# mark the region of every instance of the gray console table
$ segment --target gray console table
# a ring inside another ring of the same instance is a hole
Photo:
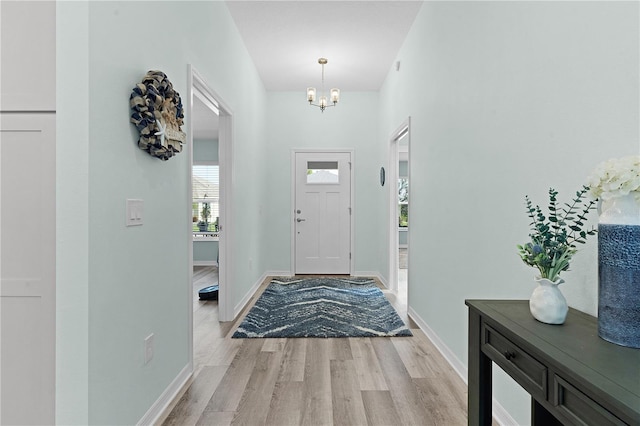
[[[465,300],[469,312],[468,381],[468,425],[492,425],[492,364],[494,363],[506,372],[532,396],[532,425],[640,425],[640,349],[625,348],[598,338],[596,318],[571,308],[564,325],[550,325],[539,322],[532,317],[527,300]]]

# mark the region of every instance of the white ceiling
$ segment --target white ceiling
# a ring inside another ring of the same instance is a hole
[[[367,1],[363,0],[353,1],[285,1],[263,0],[259,1],[227,0],[227,5],[230,12],[267,90],[272,91],[305,91],[308,86],[320,87],[321,67],[316,60],[321,57],[329,59],[325,69],[326,88],[337,87],[344,91],[378,91],[396,56],[421,6],[423,1]]]
[[[325,89],[336,87],[343,91],[342,98],[350,91],[377,91],[392,68],[398,52],[422,4],[421,0],[396,0],[386,1],[300,0],[292,1],[270,0],[227,0],[226,3],[266,89],[270,91],[298,91],[303,94],[308,86],[321,87],[321,67],[316,60],[321,57],[328,58],[328,63],[325,67]],[[217,116],[213,119],[203,103],[196,102],[193,110],[194,139],[217,139]]]
[[[193,138],[202,140],[213,139],[218,139],[219,119],[218,115],[216,114],[210,109],[195,95],[193,99],[192,121],[193,125]]]

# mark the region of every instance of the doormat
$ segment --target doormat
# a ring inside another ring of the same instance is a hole
[[[413,336],[372,278],[306,278],[302,279],[293,277],[273,279],[246,316],[231,338],[273,338],[306,337],[330,338],[337,337],[368,337]]]

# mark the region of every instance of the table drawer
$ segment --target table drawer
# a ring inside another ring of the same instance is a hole
[[[553,378],[553,405],[556,406],[560,414],[575,424],[581,424],[598,426],[625,425],[627,424],[579,390],[554,373]]]
[[[530,355],[487,324],[482,323],[482,351],[517,381],[533,396],[539,399],[547,399],[547,368]]]

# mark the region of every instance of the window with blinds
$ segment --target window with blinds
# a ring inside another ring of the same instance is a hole
[[[193,165],[192,177],[193,181],[192,185],[193,189],[192,197],[193,199],[193,215],[194,231],[199,232],[215,232],[217,229],[219,214],[219,165]]]

